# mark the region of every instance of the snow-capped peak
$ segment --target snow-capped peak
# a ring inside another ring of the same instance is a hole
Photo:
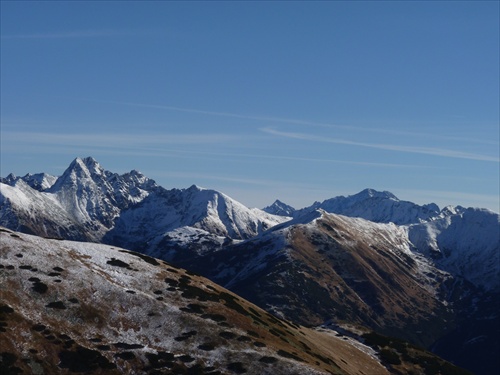
[[[354,195],[347,197],[350,198],[356,201],[360,201],[371,198],[386,199],[390,199],[398,201],[399,200],[395,195],[390,192],[386,191],[381,192],[370,188],[367,188]]]
[[[391,222],[401,225],[420,222],[428,220],[439,215],[439,207],[435,204],[430,204],[421,206],[411,202],[399,200],[395,195],[387,191],[380,192],[372,189],[366,189],[358,193],[347,197],[340,196],[326,200],[319,204],[316,203],[309,207],[295,212],[294,216],[301,215],[304,211],[308,211],[320,208],[325,210],[326,212],[361,218],[376,222],[387,223]]]
[[[104,174],[104,170],[102,168],[93,158],[89,157],[83,159],[76,157],[72,162],[51,188],[51,191],[54,192],[58,191],[62,189],[64,185],[71,185],[82,184],[86,180],[88,185],[88,181],[93,180],[94,176],[101,176]]]
[[[81,161],[82,164],[86,166],[86,167],[91,173],[96,174],[101,174],[105,171],[104,170],[100,165],[94,158],[90,157],[86,157],[82,159],[75,159]]]
[[[20,181],[22,181],[32,188],[39,191],[43,191],[48,189],[54,184],[57,179],[57,177],[51,175],[46,173],[41,173],[31,174],[29,173],[22,177],[15,176],[12,172],[5,178],[0,178],[1,182],[11,186],[15,186]]]
[[[292,216],[293,214],[296,210],[292,206],[288,205],[277,199],[273,204],[262,209],[262,210],[271,214],[283,216]]]

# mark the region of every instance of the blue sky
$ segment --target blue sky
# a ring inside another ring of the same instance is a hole
[[[367,187],[391,191],[401,199],[417,202],[484,207],[499,212],[499,1],[340,2],[1,2],[1,175],[46,172],[59,176],[75,157],[94,156],[107,170],[122,173],[136,168],[166,188],[184,188],[194,184],[219,190],[251,207],[263,207],[278,198],[298,208],[339,195],[351,195]]]

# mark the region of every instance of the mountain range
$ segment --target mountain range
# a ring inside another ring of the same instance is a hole
[[[168,190],[136,171],[120,175],[104,170],[96,160],[89,158],[75,159],[59,178],[42,173],[17,177],[12,174],[0,180],[0,225],[13,230],[44,237],[100,243],[117,246],[166,261],[204,276],[278,317],[298,324],[338,330],[355,338],[360,327],[427,348],[448,360],[479,374],[488,374],[500,367],[496,353],[499,349],[500,244],[500,221],[498,213],[479,208],[449,207],[440,210],[436,204],[420,205],[400,200],[391,193],[367,189],[353,196],[332,198],[298,210],[278,200],[264,209],[250,209],[220,192],[193,186],[189,188]]]

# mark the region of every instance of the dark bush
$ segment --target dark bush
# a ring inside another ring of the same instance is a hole
[[[390,344],[391,340],[387,337],[380,335],[374,332],[370,332],[372,333],[367,333],[362,335],[362,337],[365,341],[365,344],[372,347],[378,347],[376,346],[383,347],[387,346]]]
[[[228,364],[227,369],[235,373],[239,374],[246,373],[247,371],[241,362],[234,362]]]
[[[32,290],[38,293],[43,294],[47,292],[48,288],[48,286],[41,282],[37,281],[33,283]],[[49,307],[48,305],[47,307]]]
[[[62,310],[66,309],[66,307],[62,301],[54,301],[56,302],[51,302],[45,306],[48,308],[60,309]]]
[[[269,364],[275,363],[279,360],[277,358],[268,356],[265,356],[261,358],[260,357],[259,361],[264,363]]]
[[[214,321],[217,322],[222,322],[227,320],[226,317],[220,314],[204,314],[200,316],[205,319],[209,319]]]
[[[107,261],[107,264],[114,266],[116,266],[124,268],[128,268],[130,267],[129,264],[118,259],[112,258],[110,259],[112,260]]]
[[[382,361],[382,362],[387,363],[393,365],[397,365],[401,364],[401,361],[399,355],[395,351],[388,349],[382,349],[379,354]]]
[[[133,352],[121,352],[116,354],[115,353],[115,357],[121,358],[125,360],[130,360],[135,359],[135,356]]]
[[[198,349],[206,351],[210,351],[215,349],[215,344],[213,343],[205,343],[198,346]]]
[[[219,336],[226,339],[232,339],[236,338],[237,335],[232,332],[227,331],[223,331],[219,333]]]
[[[89,372],[97,370],[100,368],[105,370],[108,369],[112,369],[117,368],[115,364],[111,363],[97,351],[96,351],[81,347],[77,347],[76,351],[63,351],[59,353],[59,358],[60,360],[59,367],[67,369],[72,372]]]

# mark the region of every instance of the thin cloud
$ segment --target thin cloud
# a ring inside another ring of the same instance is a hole
[[[190,154],[197,153],[208,155],[228,157],[240,157],[260,159],[301,161],[314,162],[335,163],[352,165],[376,167],[393,168],[429,168],[429,166],[423,165],[414,165],[390,163],[382,163],[362,161],[344,160],[335,159],[315,158],[277,155],[255,154],[229,153],[194,151],[186,151],[176,150],[179,152],[185,152]]]
[[[385,129],[369,127],[363,127],[326,123],[304,120],[267,116],[245,115],[229,112],[210,111],[191,108],[187,108],[172,106],[130,102],[112,101],[105,101],[88,99],[83,100],[105,103],[131,106],[189,113],[234,118],[244,119],[268,122],[283,123],[295,125],[311,126],[329,128],[352,130],[366,132],[407,136],[412,137],[419,137],[457,141],[465,141],[471,143],[476,143],[498,145],[499,142],[492,140],[478,139],[453,136],[446,136],[429,133],[408,132],[390,129]]]
[[[90,38],[107,37],[128,36],[132,35],[145,34],[145,32],[138,32],[119,30],[74,30],[72,31],[51,32],[39,33],[24,34],[6,35],[2,35],[2,39],[57,39],[80,38]]]
[[[51,153],[58,152],[74,152],[76,148],[81,151],[119,155],[152,156],[171,156],[184,158],[217,157],[222,160],[239,158],[244,159],[280,160],[299,161],[319,163],[330,163],[383,168],[422,168],[429,169],[429,166],[421,165],[390,163],[383,163],[366,161],[346,160],[277,155],[258,153],[246,153],[205,151],[190,148],[185,150],[169,148],[165,149],[160,147],[166,145],[190,145],[195,146],[205,144],[230,144],[243,139],[239,136],[224,134],[83,134],[46,133],[29,132],[3,132],[1,141],[3,149],[9,148],[12,153],[23,148],[18,145],[27,144],[41,153],[44,149]],[[248,140],[247,135],[243,140]]]
[[[201,179],[206,180],[212,180],[219,181],[232,182],[255,185],[264,186],[273,186],[281,184],[283,182],[267,180],[243,178],[222,176],[218,175],[210,174],[206,174],[187,172],[174,172],[154,171],[155,176],[167,177],[182,178],[188,178],[197,180]]]
[[[84,100],[103,103],[124,105],[137,107],[168,110],[180,112],[209,115],[214,116],[227,117],[272,122],[278,122],[302,125],[320,125],[317,123],[293,119],[289,119],[273,117],[246,115],[239,114],[228,112],[223,112],[202,110],[191,108],[186,108],[171,106],[129,102],[113,101],[105,101],[89,99]],[[336,125],[329,125],[336,127],[350,129],[350,126]]]
[[[499,163],[500,159],[486,155],[482,155],[447,149],[418,146],[406,146],[372,143],[360,142],[337,138],[321,137],[308,134],[287,132],[280,131],[270,128],[261,128],[260,130],[266,133],[278,136],[290,138],[317,142],[349,145],[362,147],[380,149],[408,153],[413,153],[445,157],[494,162]]]
[[[126,133],[109,134],[103,133],[87,134],[83,133],[77,134],[26,132],[2,132],[3,142],[11,142],[44,144],[87,145],[111,147],[135,146],[167,144],[206,144],[232,142],[243,139],[239,136],[220,133],[220,134],[135,134]]]

